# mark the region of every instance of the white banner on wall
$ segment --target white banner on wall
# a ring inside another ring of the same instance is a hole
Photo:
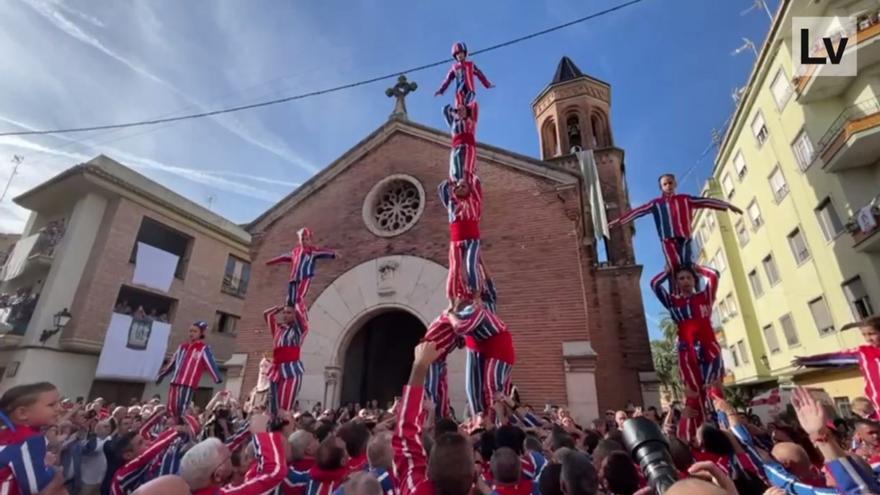
[[[165,292],[169,291],[179,260],[178,256],[142,242],[138,242],[137,249],[136,264],[132,283],[145,286]]]
[[[133,320],[132,316],[113,313],[105,338],[96,373],[96,379],[117,379],[141,381],[151,381],[156,379],[166,353],[171,326],[169,323]]]

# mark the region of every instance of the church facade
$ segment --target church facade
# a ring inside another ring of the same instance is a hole
[[[600,261],[583,177],[571,146],[593,149],[609,219],[629,209],[622,150],[614,146],[610,123],[610,85],[581,73],[569,59],[563,58],[551,83],[532,104],[543,151],[541,160],[480,143],[477,148],[477,169],[484,186],[483,259],[498,288],[498,314],[510,327],[518,354],[512,377],[522,399],[537,409],[548,403],[569,406],[578,420],[594,419],[605,409],[659,402],[639,284],[641,267],[634,262],[631,227],[615,230],[602,249],[608,257]],[[252,273],[233,360],[227,363],[231,385],[246,394],[257,382],[259,360],[273,346],[261,312],[282,300],[288,273],[280,267],[267,267],[264,262],[294,246],[298,229],[307,225],[315,233],[315,244],[336,249],[341,257],[320,262],[307,299],[311,326],[302,352],[306,375],[299,398],[301,408],[320,402],[326,407],[375,399],[384,404],[398,394],[409,373],[413,349],[430,322],[447,306],[444,290],[447,270],[448,220],[435,188],[447,176],[450,145],[449,133],[412,122],[399,113],[250,224]],[[457,350],[449,358],[449,394],[460,419],[465,408],[464,350]]]

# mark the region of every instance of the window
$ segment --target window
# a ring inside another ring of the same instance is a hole
[[[735,346],[731,346],[730,349],[734,367],[738,367],[740,366],[740,362],[737,350]]]
[[[766,141],[769,135],[762,113],[759,111],[755,116],[753,120],[751,125],[752,131],[758,143],[759,147],[763,145]]]
[[[722,322],[720,313],[717,307],[712,310],[711,322],[713,329],[717,329],[722,327]]]
[[[719,302],[718,307],[719,313],[722,319],[725,321],[730,317],[729,309],[727,305],[726,300],[723,299]]]
[[[771,253],[762,260],[762,264],[768,281],[769,285],[772,286],[776,285],[780,280],[778,268],[773,257]]]
[[[713,259],[714,261],[714,265],[715,269],[721,272],[725,271],[727,267],[726,262],[724,255],[720,248],[716,253]]]
[[[773,192],[774,198],[777,203],[781,201],[788,193],[790,191],[780,168],[777,164],[769,177],[769,183]]]
[[[729,173],[725,173],[722,178],[721,184],[726,197],[730,199],[734,196],[735,190],[734,184],[731,178]]]
[[[758,205],[756,200],[753,199],[747,208],[748,215],[750,219],[752,224],[753,230],[757,231],[763,224],[763,220],[760,209]]]
[[[755,297],[757,298],[763,295],[763,289],[757,270],[752,270],[748,275],[749,282]]]
[[[858,320],[862,320],[874,314],[874,312],[869,297],[859,276],[858,276],[842,284],[843,290],[852,310],[854,317]]]
[[[820,297],[809,302],[809,307],[817,329],[820,335],[825,335],[834,332],[835,328],[830,312],[824,297]]]
[[[215,315],[214,332],[226,335],[235,335],[240,317],[220,311],[217,311]]]
[[[743,364],[747,364],[750,363],[749,355],[748,350],[743,340],[739,340],[736,345],[740,355],[740,358]]]
[[[773,79],[770,87],[777,109],[782,110],[788,101],[792,93],[792,89],[785,71],[780,67]]]
[[[835,408],[838,413],[841,417],[845,419],[849,419],[853,418],[853,415],[850,402],[848,397],[834,397],[833,399]]]
[[[230,254],[228,257],[221,289],[224,292],[239,297],[244,297],[248,288],[250,273],[250,264],[243,260]]]
[[[772,324],[763,327],[762,331],[770,354],[775,354],[781,352],[780,346],[776,336],[774,328]]]
[[[790,314],[787,314],[780,318],[780,325],[782,329],[784,337],[789,347],[795,347],[799,345],[799,338]]]
[[[810,259],[811,256],[805,239],[799,228],[796,228],[787,236],[791,249],[797,264],[801,264]]]
[[[826,241],[830,241],[837,237],[844,229],[843,225],[834,207],[829,198],[825,198],[815,210],[816,215]]]
[[[725,297],[724,301],[729,311],[730,317],[736,316],[738,313],[736,303],[732,292]]]
[[[179,279],[183,279],[185,274],[189,254],[193,239],[189,236],[148,217],[143,217],[132,251],[130,262],[135,263],[138,243],[141,242],[175,255],[179,257],[175,273],[175,277]]]
[[[744,158],[740,150],[735,156],[733,160],[734,167],[740,182],[743,180],[747,173],[747,166]]]
[[[793,152],[801,170],[806,170],[810,165],[812,163],[814,151],[813,146],[806,132],[802,130],[798,135],[792,144]]]
[[[740,246],[745,246],[749,241],[749,234],[746,228],[744,221],[741,219],[736,222],[735,227],[737,237],[739,241]]]
[[[714,231],[716,224],[714,212],[707,210],[706,221],[707,233],[710,234]]]

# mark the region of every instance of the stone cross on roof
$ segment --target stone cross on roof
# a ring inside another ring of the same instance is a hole
[[[389,117],[393,119],[396,118],[398,119],[407,120],[407,112],[405,103],[405,99],[408,94],[416,90],[418,86],[415,82],[409,82],[405,75],[399,75],[397,82],[393,87],[386,89],[386,97],[395,97],[396,99],[394,110]]]

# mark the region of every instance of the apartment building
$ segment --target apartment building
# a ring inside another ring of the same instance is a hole
[[[693,221],[702,261],[722,271],[715,317],[724,341],[730,375],[727,382],[737,385],[764,388],[791,382],[825,388],[845,415],[851,398],[863,394],[864,383],[855,367],[837,370],[804,370],[791,366],[793,357],[829,352],[858,345],[862,340],[857,331],[839,331],[844,325],[876,313],[880,308],[880,102],[880,6],[875,0],[806,2],[783,0],[722,143],[711,177],[702,193],[730,201],[744,210],[744,215],[704,210]],[[851,77],[828,77],[824,69],[796,72],[792,19],[800,17],[829,17],[824,34],[834,39],[849,37],[845,57],[857,57],[858,74]]]
[[[157,388],[151,379],[100,379],[99,356],[111,344],[108,331],[119,318],[139,325],[144,345],[148,342],[151,329],[166,328],[161,347],[168,356],[185,339],[189,326],[198,319],[212,323],[207,339],[221,365],[230,358],[249,280],[249,235],[242,228],[103,155],[88,162],[74,166],[13,200],[32,212],[20,240],[16,243],[0,273],[0,290],[10,302],[0,313],[6,330],[0,337],[0,391],[21,383],[50,380],[69,396],[101,396],[113,402],[160,393],[164,399],[167,386]],[[137,269],[146,253],[170,261],[167,287],[139,281],[146,276],[155,276],[161,263],[142,271]],[[214,385],[206,377],[196,401],[207,401]],[[129,348],[138,348],[129,334]]]

